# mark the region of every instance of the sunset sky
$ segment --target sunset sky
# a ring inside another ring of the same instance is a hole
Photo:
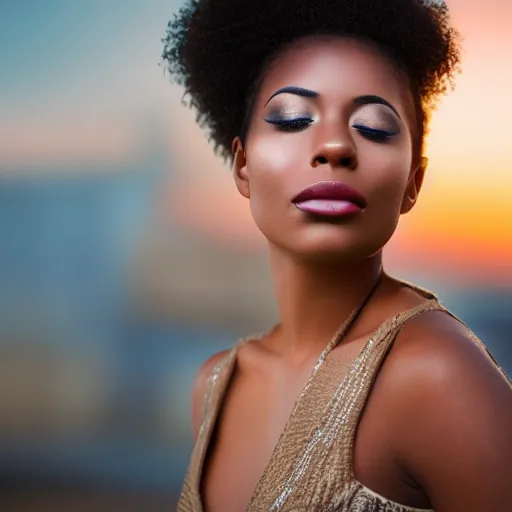
[[[55,162],[59,164],[89,161],[121,161],[133,155],[144,126],[154,123],[166,130],[175,176],[171,197],[174,205],[169,214],[193,230],[220,242],[248,247],[261,246],[261,238],[252,224],[246,202],[237,197],[228,169],[212,156],[211,150],[194,123],[193,114],[180,106],[180,90],[169,84],[158,63],[166,21],[181,3],[176,0],[91,0],[85,1],[51,0],[7,2],[0,13],[0,170]],[[429,170],[421,200],[413,213],[404,219],[396,239],[390,249],[390,260],[398,262],[414,261],[415,268],[430,267],[499,284],[512,284],[512,190],[512,65],[512,2],[505,0],[450,0],[449,4],[455,24],[463,35],[464,61],[455,92],[446,97],[434,117],[428,142]]]

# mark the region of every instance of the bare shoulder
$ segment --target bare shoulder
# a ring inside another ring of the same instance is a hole
[[[406,472],[425,489],[436,511],[455,510],[485,510],[492,511],[503,510],[504,504],[512,502],[512,490],[509,484],[512,467],[512,386],[484,349],[476,343],[471,333],[464,325],[441,310],[422,314],[409,321],[399,334],[379,377],[378,387],[391,421],[395,456]]]
[[[211,356],[200,368],[196,375],[192,389],[192,421],[194,436],[196,439],[200,426],[203,406],[208,380],[212,374],[215,367],[223,361],[229,354],[230,351],[229,349],[217,353]]]
[[[443,311],[430,311],[417,316],[406,323],[398,335],[387,364],[389,377],[402,385],[411,378],[417,383],[414,387],[415,392],[419,392],[424,385],[429,390],[438,386],[448,386],[456,392],[467,394],[467,386],[478,386],[489,392],[494,391],[508,398],[512,389],[510,383],[487,352],[467,327]]]

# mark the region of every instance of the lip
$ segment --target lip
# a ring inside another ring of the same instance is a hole
[[[321,216],[342,216],[361,212],[367,205],[365,197],[356,189],[340,181],[322,181],[307,187],[294,197],[292,201],[299,209],[305,212]]]

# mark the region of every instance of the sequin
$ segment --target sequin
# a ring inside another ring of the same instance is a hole
[[[247,508],[246,512],[272,511],[277,512],[420,512],[420,510],[393,502],[375,493],[356,480],[353,469],[353,451],[356,429],[375,378],[393,342],[404,323],[422,313],[437,310],[447,312],[434,295],[420,288],[404,283],[424,296],[426,300],[418,306],[400,314],[383,323],[370,338],[363,349],[348,368],[329,359],[330,352],[342,339],[347,327],[355,317],[349,319],[321,355],[293,410]],[[215,369],[210,380],[205,402],[203,422],[183,487],[177,512],[203,512],[200,494],[200,483],[204,459],[234,366],[239,343]]]

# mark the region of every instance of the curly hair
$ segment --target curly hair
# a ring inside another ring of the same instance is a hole
[[[196,109],[196,121],[204,129],[217,154],[230,159],[232,140],[238,135],[244,140],[257,89],[266,68],[282,49],[297,40],[310,36],[348,36],[371,42],[405,71],[409,78],[414,98],[418,124],[417,138],[422,149],[430,115],[436,101],[453,83],[454,77],[459,68],[460,56],[457,31],[451,26],[448,9],[443,0],[192,0],[188,0],[168,24],[165,37],[162,58],[174,81],[185,88],[188,106]]]

